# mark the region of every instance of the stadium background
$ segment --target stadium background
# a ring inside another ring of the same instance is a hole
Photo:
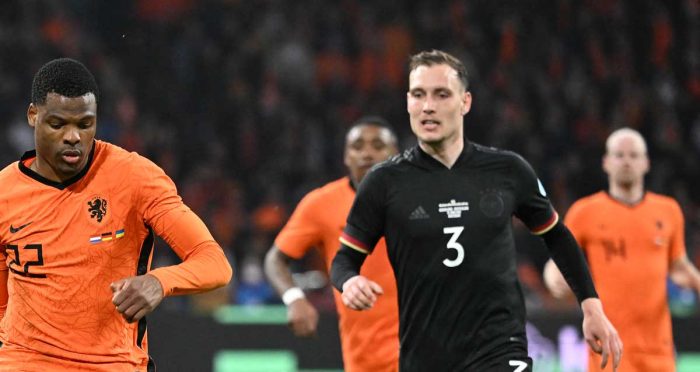
[[[383,1],[183,0],[67,1],[11,0],[0,4],[0,116],[3,120],[0,142],[0,164],[8,164],[33,147],[32,132],[25,122],[32,75],[45,61],[63,56],[79,59],[95,73],[102,93],[97,137],[153,158],[174,179],[185,201],[204,219],[236,268],[235,280],[225,289],[201,296],[167,299],[151,320],[152,351],[162,371],[191,370],[185,359],[202,369],[234,370],[226,360],[243,361],[255,354],[220,354],[217,368],[213,354],[224,349],[289,350],[293,353],[263,354],[262,362],[280,361],[276,368],[338,369],[339,358],[332,300],[317,258],[311,255],[295,268],[296,278],[324,313],[318,340],[296,341],[284,328],[284,310],[262,274],[262,257],[297,202],[309,190],[344,174],[342,161],[343,135],[351,122],[364,114],[381,114],[393,124],[405,148],[414,144],[405,111],[406,57],[419,50],[437,48],[455,53],[467,64],[475,103],[465,122],[465,132],[472,141],[518,151],[534,165],[560,214],[577,198],[606,187],[600,164],[603,141],[612,128],[623,125],[638,129],[647,137],[652,164],[647,188],[677,197],[686,215],[688,252],[697,265],[700,223],[700,0],[539,0],[525,1],[485,0]],[[516,223],[519,251],[519,268],[534,325],[538,319],[560,319],[561,326],[577,324],[574,304],[554,301],[544,290],[540,276],[547,250]],[[700,351],[693,321],[697,316],[694,294],[670,287],[679,351]],[[155,266],[171,264],[178,260],[160,241],[154,259]],[[569,355],[556,344],[562,328],[539,330],[554,342],[553,359]],[[557,370],[559,362],[540,363],[539,371]],[[240,369],[252,371],[255,360]],[[196,348],[182,346],[200,339]]]

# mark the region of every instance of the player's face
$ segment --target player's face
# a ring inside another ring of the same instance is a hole
[[[380,127],[373,125],[360,125],[352,128],[347,134],[344,161],[354,182],[359,183],[364,177],[369,169],[374,165],[387,159],[397,152],[396,145],[390,132],[387,128]]]
[[[76,175],[86,166],[88,157],[91,150],[96,131],[96,118],[97,106],[94,94],[90,93],[80,97],[68,98],[55,93],[48,93],[45,104],[40,105],[30,104],[27,114],[29,125],[35,129],[35,142],[37,157],[33,168],[41,175],[51,180],[59,182],[64,181]]]
[[[624,187],[629,187],[643,182],[643,178],[649,169],[649,162],[643,142],[638,137],[632,136],[621,136],[612,141],[603,160],[603,168],[608,175],[611,182]]]
[[[439,145],[455,141],[462,138],[463,128],[463,117],[471,108],[471,94],[465,90],[455,70],[449,66],[444,64],[430,66],[422,65],[410,72],[409,79],[409,90],[407,94],[407,106],[412,130],[420,142],[430,145]]]

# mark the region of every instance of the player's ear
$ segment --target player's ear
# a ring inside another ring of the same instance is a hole
[[[463,94],[462,101],[461,115],[463,116],[467,114],[470,111],[472,102],[472,96],[470,92],[466,90]]]
[[[38,111],[37,107],[34,103],[30,103],[28,108],[27,111],[27,117],[28,123],[30,127],[35,128],[38,116]]]
[[[644,170],[643,174],[647,174],[649,172],[650,168],[650,162],[649,158],[645,153],[644,157],[644,161],[645,165],[644,166]]]
[[[344,151],[344,155],[343,159],[344,161],[344,165],[349,168],[350,168],[351,162],[350,164],[350,159],[349,152],[346,145],[346,147]]]
[[[609,157],[607,153],[607,152],[603,155],[601,163],[603,171],[607,174],[609,174],[608,163],[609,163],[608,159]]]

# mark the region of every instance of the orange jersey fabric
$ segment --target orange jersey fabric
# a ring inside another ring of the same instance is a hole
[[[47,180],[27,168],[36,155],[29,153],[0,172],[0,184],[4,185],[0,197],[0,259],[0,305],[7,307],[0,321],[0,371],[146,371],[148,362],[145,319],[131,324],[126,323],[113,304],[110,283],[131,276],[144,274],[149,270],[153,247],[154,232],[163,237],[183,260],[182,264],[150,271],[161,281],[165,295],[188,293],[223,285],[230,279],[231,269],[222,251],[202,222],[181,200],[173,183],[160,168],[145,158],[104,142],[96,141],[84,172],[63,184]]]
[[[593,279],[607,315],[618,331],[623,342],[625,351],[619,371],[674,371],[674,354],[670,312],[667,301],[667,279],[671,263],[685,255],[684,232],[684,219],[679,205],[671,198],[646,191],[642,201],[634,206],[624,204],[612,198],[605,192],[599,192],[576,202],[566,215],[565,222],[585,252]],[[590,360],[589,371],[599,371],[600,356]],[[645,365],[655,367],[644,370]]]
[[[397,371],[399,352],[397,291],[393,271],[388,260],[385,242],[381,239],[372,254],[368,256],[361,269],[361,274],[378,283],[384,290],[372,309],[365,311],[354,311],[347,308],[342,302],[339,292],[334,291],[336,307],[339,315],[339,325],[345,370],[350,372],[377,371]],[[299,204],[290,219],[277,237],[275,243],[283,253],[298,260],[310,249],[316,246],[325,261],[328,272],[333,259],[340,246],[339,237],[344,228],[355,194],[349,179],[345,177],[328,184],[307,194]]]

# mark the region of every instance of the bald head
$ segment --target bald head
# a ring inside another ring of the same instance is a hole
[[[623,127],[614,131],[614,132],[610,134],[606,141],[606,152],[610,153],[612,148],[613,150],[619,146],[620,141],[624,140],[628,140],[636,143],[636,147],[642,152],[646,155],[647,151],[646,141],[641,134],[637,131],[633,129],[627,127]]]
[[[613,132],[608,138],[606,142],[606,151],[603,161],[603,169],[608,175],[610,186],[612,188],[622,188],[626,189],[635,188],[643,189],[644,175],[649,171],[649,160],[647,154],[647,148],[645,140],[638,131],[628,128],[622,128]]]

